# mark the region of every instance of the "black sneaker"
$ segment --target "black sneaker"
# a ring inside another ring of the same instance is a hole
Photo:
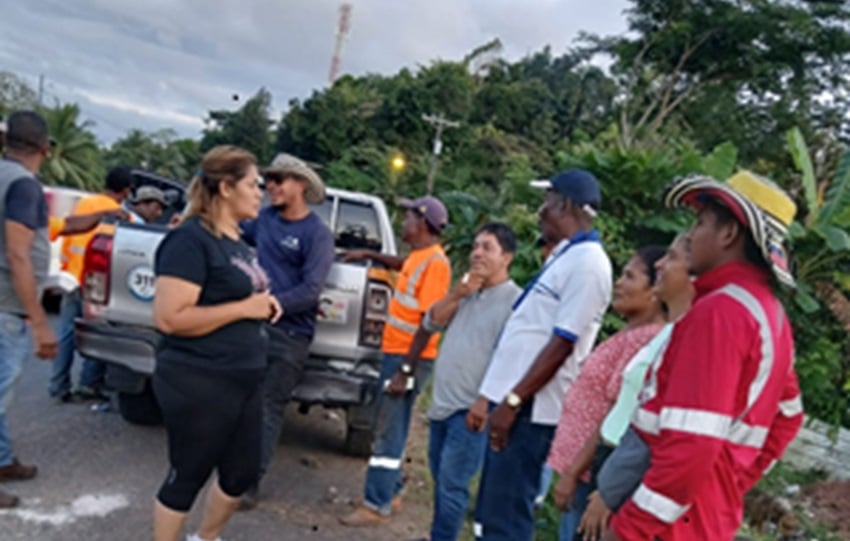
[[[78,386],[73,393],[75,399],[82,401],[98,401],[105,402],[109,401],[109,397],[97,388],[82,386]]]
[[[71,403],[74,399],[74,395],[69,391],[65,391],[58,394],[51,394],[50,398],[52,402],[59,404]]]

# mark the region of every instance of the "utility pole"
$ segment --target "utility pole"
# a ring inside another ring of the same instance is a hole
[[[44,84],[45,78],[43,74],[39,74],[38,96],[38,102],[39,106],[43,106]]]
[[[446,119],[443,113],[435,114],[423,114],[421,118],[436,128],[433,144],[432,153],[427,181],[427,195],[431,195],[433,191],[433,186],[439,163],[439,158],[442,148],[442,133],[445,128],[456,128],[460,126],[460,122]]]

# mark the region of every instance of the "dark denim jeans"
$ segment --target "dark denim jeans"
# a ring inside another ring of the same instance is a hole
[[[290,402],[293,391],[302,378],[305,362],[308,357],[312,338],[306,335],[274,328],[269,330],[268,362],[262,388],[263,420],[260,472],[261,476],[265,474],[278,445],[284,422],[286,404]]]
[[[409,430],[412,411],[416,398],[427,382],[433,367],[433,361],[420,360],[417,364],[414,389],[403,396],[392,396],[383,392],[379,393],[375,424],[375,439],[373,445],[373,453],[370,459],[366,477],[364,505],[386,516],[390,515],[392,499],[402,490],[401,466]],[[380,381],[382,386],[398,372],[404,356],[384,354],[381,365]]]
[[[429,453],[429,463],[432,477],[434,481],[434,511],[430,537],[430,541],[456,541],[463,524],[469,502],[469,483],[478,471],[482,463],[487,442],[486,431],[472,432],[466,427],[465,420],[468,410],[460,410],[444,420],[432,420],[430,424]]]
[[[58,352],[52,364],[52,374],[49,386],[49,394],[54,397],[59,397],[70,392],[72,387],[71,380],[71,374],[75,353],[75,319],[82,316],[82,302],[80,290],[78,289],[63,296],[60,309],[58,339]],[[105,374],[105,367],[103,363],[83,357],[83,364],[80,379],[80,386],[91,388],[101,388],[104,382]]]
[[[534,501],[540,489],[541,475],[556,427],[531,423],[530,415],[532,405],[528,404],[521,409],[511,431],[507,447],[498,453],[487,447],[476,508],[476,538],[486,541],[532,541],[534,529]]]

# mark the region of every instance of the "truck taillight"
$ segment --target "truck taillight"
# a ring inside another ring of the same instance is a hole
[[[383,331],[390,299],[392,294],[392,290],[386,283],[370,280],[367,284],[362,322],[359,342],[361,346],[373,348],[378,348],[381,346]]]
[[[83,281],[82,285],[84,298],[89,303],[105,305],[109,300],[109,281],[113,240],[112,235],[95,234],[87,246],[84,258]]]

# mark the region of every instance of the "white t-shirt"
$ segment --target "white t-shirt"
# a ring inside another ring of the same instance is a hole
[[[560,416],[562,400],[571,383],[576,379],[584,361],[592,349],[605,312],[610,301],[612,285],[612,267],[609,259],[594,232],[580,234],[567,241],[562,241],[555,249],[541,272],[529,285],[516,304],[506,324],[481,387],[481,394],[493,402],[500,403],[525,375],[554,333],[574,341],[573,351],[552,379],[535,395],[531,422],[546,425],[556,425]]]

